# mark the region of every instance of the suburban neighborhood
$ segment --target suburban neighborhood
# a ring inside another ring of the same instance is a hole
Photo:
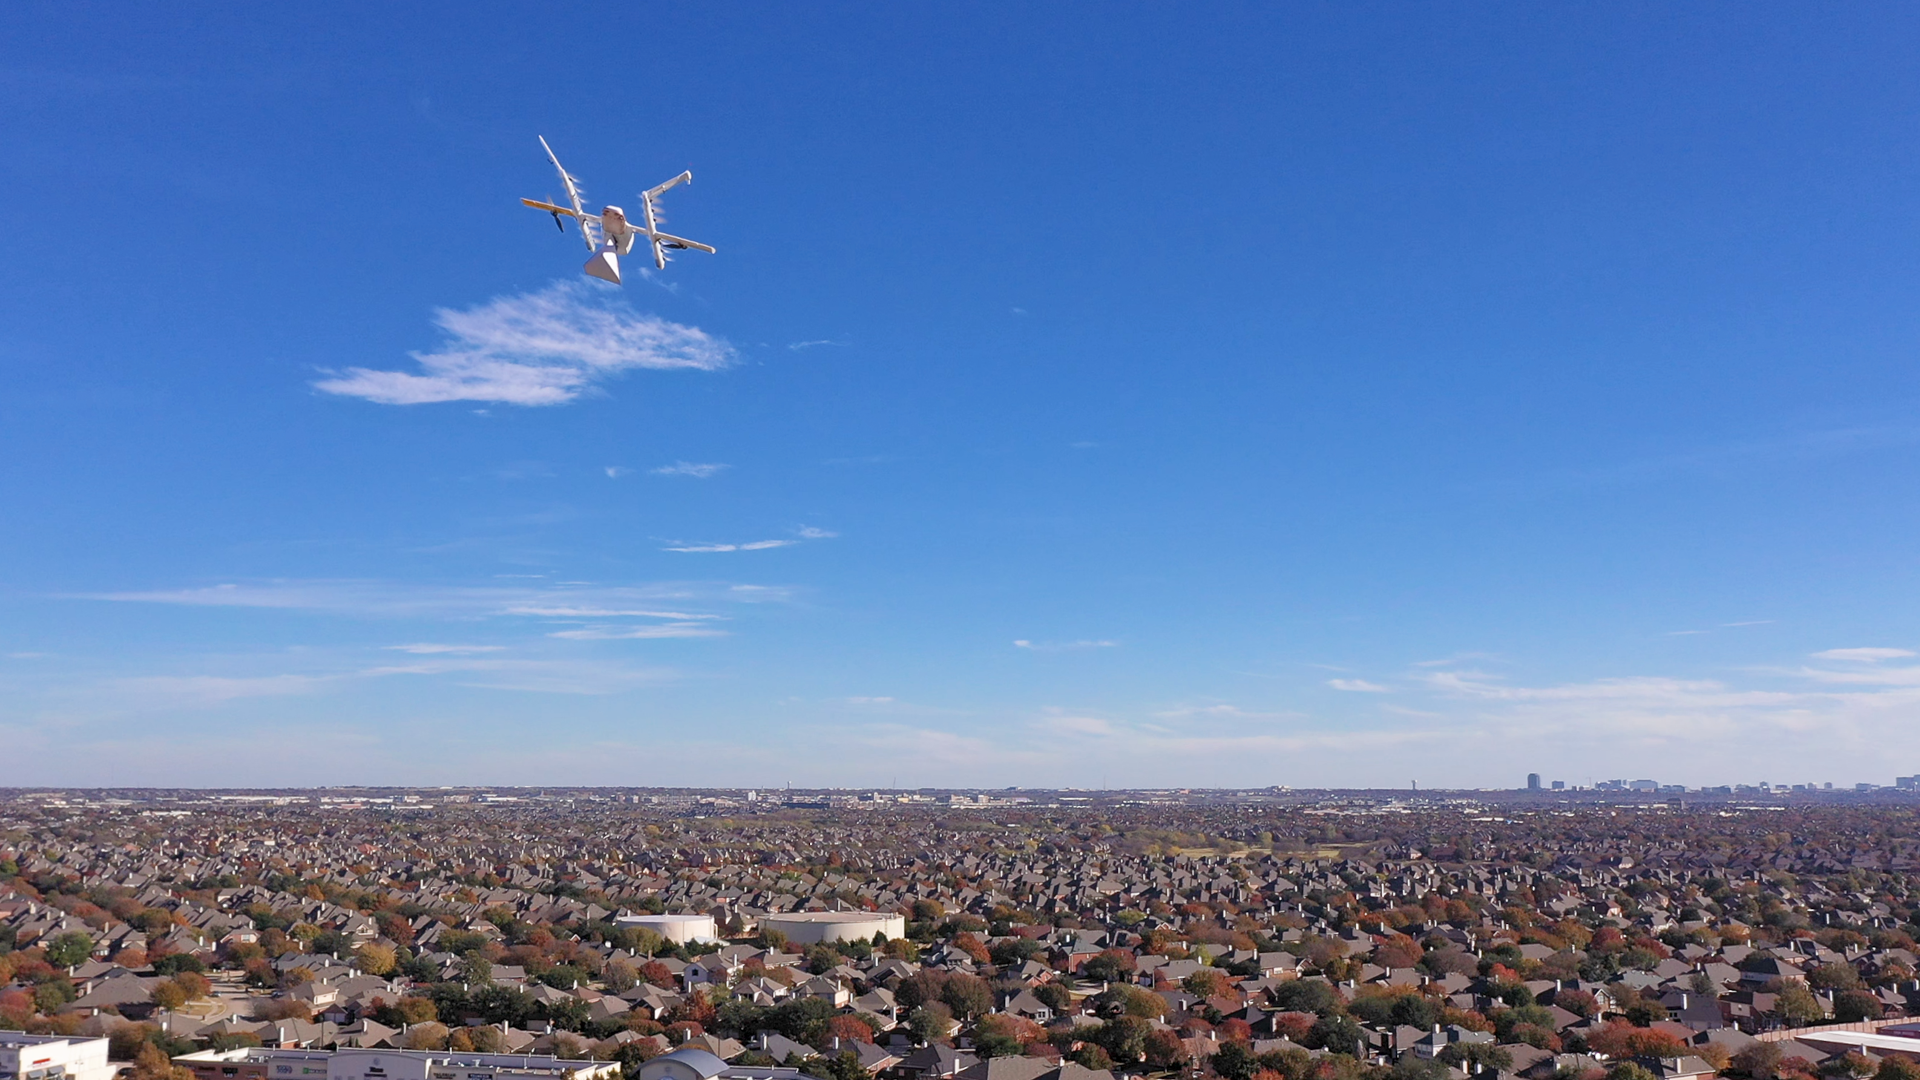
[[[1769,801],[1652,798],[1645,793],[1540,791],[1508,793],[1116,792],[806,793],[515,790],[268,793],[6,792],[0,815],[0,1080],[821,1080],[1104,1080],[1132,1076],[1220,1077],[1224,1080],[1624,1080],[1920,1078],[1920,849],[1910,791],[1786,793]]]

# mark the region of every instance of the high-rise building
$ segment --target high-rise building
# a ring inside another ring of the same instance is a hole
[[[1538,791],[1542,789],[1542,784],[1541,775],[1537,773],[1527,773],[1526,789],[1530,791]]]

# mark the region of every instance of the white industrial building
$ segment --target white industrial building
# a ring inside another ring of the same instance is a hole
[[[108,1059],[109,1039],[30,1034],[0,1030],[0,1080],[111,1080],[118,1069]]]
[[[548,1055],[499,1054],[373,1049],[314,1050],[249,1047],[226,1051],[209,1050],[175,1057],[174,1064],[192,1070],[197,1080],[432,1080],[617,1080],[621,1073],[618,1062],[567,1060]]]
[[[613,920],[617,927],[647,929],[674,943],[683,944],[690,942],[719,940],[716,922],[711,915],[679,914],[645,914],[639,915],[621,914]]]
[[[800,945],[816,944],[832,941],[870,940],[877,932],[890,940],[906,936],[906,923],[903,915],[878,912],[831,912],[819,911],[767,914],[758,921],[762,930],[775,930],[785,935],[789,943]]]

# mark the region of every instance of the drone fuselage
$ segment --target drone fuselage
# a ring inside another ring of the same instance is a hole
[[[602,208],[600,218],[602,231],[607,242],[612,244],[618,254],[625,255],[631,252],[637,231],[628,221],[621,207],[609,205]]]

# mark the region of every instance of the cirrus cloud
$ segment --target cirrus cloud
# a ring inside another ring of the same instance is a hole
[[[351,367],[312,384],[321,391],[386,404],[406,405],[458,401],[478,401],[531,406],[565,404],[599,383],[633,369],[687,369],[711,371],[729,366],[735,354],[729,344],[700,330],[634,311],[625,303],[580,283],[562,282],[537,292],[497,298],[466,310],[438,309],[433,318],[449,339],[436,350],[411,354],[421,370],[414,372]]]

